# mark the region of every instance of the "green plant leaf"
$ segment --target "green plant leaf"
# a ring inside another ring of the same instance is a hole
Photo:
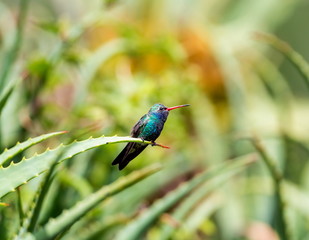
[[[76,141],[68,145],[64,145],[62,144],[55,149],[51,150],[47,149],[44,153],[34,156],[28,159],[25,158],[16,164],[12,162],[11,165],[5,168],[0,168],[0,198],[10,192],[15,190],[15,188],[26,183],[31,179],[36,177],[45,171],[49,169],[54,159],[63,151],[61,158],[58,162],[60,162],[66,159],[71,158],[76,155],[94,148],[99,147],[103,145],[111,143],[130,142],[141,142],[151,144],[151,142],[144,141],[140,139],[136,138],[126,137],[116,137],[107,137],[91,138],[80,142]],[[8,178],[11,181],[7,181]]]
[[[24,142],[20,143],[9,149],[6,149],[0,156],[0,165],[2,165],[15,156],[21,152],[32,146],[45,140],[54,136],[55,136],[66,133],[66,131],[61,131],[59,132],[55,132],[47,134],[42,135],[34,138],[30,138]]]
[[[36,27],[37,26],[42,29],[51,33],[55,34],[59,34],[61,31],[61,27],[59,23],[60,22],[50,21],[46,21],[44,22],[40,22],[36,23]]]
[[[124,224],[129,221],[130,217],[123,214],[116,214],[112,216],[106,216],[102,222],[99,218],[96,222],[94,222],[89,226],[85,227],[82,231],[71,233],[72,228],[66,235],[65,234],[64,240],[75,239],[83,240],[96,239],[105,239],[106,233],[114,227],[121,225],[119,224]],[[81,225],[81,226],[85,226],[85,223]],[[131,187],[130,190],[132,189]]]
[[[304,58],[304,57],[297,52],[287,43],[283,41],[275,36],[269,34],[261,33],[257,33],[256,36],[257,39],[267,43],[268,44],[283,54],[295,67],[302,76],[305,81],[305,83],[309,89],[309,64]]]
[[[175,210],[172,214],[172,219],[180,223],[185,223],[185,217],[189,215],[193,208],[197,206],[202,200],[205,196],[209,194],[213,191],[221,186],[230,178],[236,174],[242,169],[242,164],[237,166],[227,166],[226,170],[221,171],[211,179],[200,186],[193,192],[187,197],[185,199]],[[177,229],[171,225],[165,224],[162,229],[160,239],[162,240],[169,239],[173,232]]]
[[[303,216],[309,217],[309,208],[308,204],[309,200],[309,196],[308,192],[293,183],[288,181],[284,181],[283,186],[283,188],[288,206],[295,209],[300,212]]]
[[[124,41],[122,40],[113,40],[108,43],[103,44],[102,46],[95,51],[89,59],[85,62],[84,66],[81,70],[81,74],[83,81],[81,81],[77,87],[77,91],[76,98],[74,102],[78,105],[78,104],[82,103],[86,95],[87,95],[88,87],[95,74],[99,68],[104,63],[112,57],[124,51]]]
[[[43,179],[42,178],[41,184],[36,193],[33,199],[33,203],[30,205],[27,213],[27,217],[24,220],[18,233],[17,237],[21,238],[22,239],[24,234],[26,231],[31,232],[33,232],[36,227],[41,211],[43,204],[45,198],[53,180],[53,173],[55,172],[56,166],[59,160],[61,159],[63,152],[60,152],[58,156],[54,159],[49,169],[47,175],[46,173]]]
[[[0,74],[0,92],[1,94],[3,89],[4,89],[8,82],[7,80],[9,76],[20,51],[21,45],[22,45],[23,35],[24,29],[27,22],[27,16],[28,12],[29,0],[24,0],[26,1],[20,1],[19,10],[19,14],[17,20],[17,27],[15,35],[13,39],[11,48],[4,58],[3,59]]]
[[[4,92],[5,93],[1,95],[0,100],[0,116],[2,111],[2,110],[4,107],[7,101],[11,95],[13,91],[14,87],[14,86],[15,85],[11,86]]]
[[[284,196],[283,191],[283,182],[284,178],[280,170],[270,155],[269,155],[261,141],[255,136],[249,139],[260,155],[263,161],[267,167],[271,175],[273,182],[274,182],[275,192],[276,201],[278,205],[278,216],[276,217],[278,222],[278,231],[280,238],[281,239],[285,240],[290,239],[291,233],[289,232],[290,230],[288,227],[289,225],[286,218],[286,208]]]
[[[133,240],[140,239],[142,234],[144,233],[151,224],[153,222],[163,213],[165,212],[173,206],[195,188],[207,180],[212,178],[218,175],[218,174],[227,173],[236,169],[243,167],[248,164],[253,162],[256,158],[255,155],[247,155],[238,160],[235,160],[224,163],[208,171],[206,171],[195,177],[191,180],[182,185],[178,188],[166,196],[162,199],[157,201],[148,211],[146,211],[135,220],[133,221],[120,232],[116,239],[119,240]]]
[[[160,170],[161,166],[156,164],[138,171],[136,171],[127,176],[121,178],[115,182],[107,186],[102,187],[100,190],[94,193],[85,199],[76,204],[75,206],[68,210],[64,211],[61,215],[56,218],[51,220],[41,229],[34,233],[35,239],[50,239],[54,237],[58,234],[64,231],[86,214],[95,207],[101,202],[107,198],[119,192],[140,181],[146,177]]]

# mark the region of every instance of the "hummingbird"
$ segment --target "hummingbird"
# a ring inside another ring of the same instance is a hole
[[[141,117],[139,121],[135,124],[131,131],[131,137],[137,138],[141,138],[143,140],[147,141],[151,141],[153,146],[157,145],[166,148],[170,148],[165,146],[155,143],[155,141],[160,135],[163,129],[164,125],[171,110],[183,107],[190,106],[189,104],[182,105],[171,107],[167,107],[162,104],[157,103],[152,106],[148,112],[148,113]],[[139,155],[149,144],[143,143],[129,142],[116,158],[113,160],[112,165],[119,164],[118,168],[121,170],[127,166],[129,162]]]

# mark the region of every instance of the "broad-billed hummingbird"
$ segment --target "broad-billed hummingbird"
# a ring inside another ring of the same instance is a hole
[[[151,145],[158,145],[162,147],[169,148],[156,143],[154,142],[160,135],[169,114],[169,111],[178,108],[189,106],[189,104],[182,105],[171,107],[169,108],[161,104],[154,104],[150,109],[148,113],[141,117],[141,119],[136,123],[131,132],[131,137],[140,138],[146,141],[150,141],[154,144]],[[114,160],[111,165],[119,164],[119,170],[121,170],[128,165],[128,163],[141,153],[141,152],[149,145],[145,143],[141,143],[129,142],[126,146]]]

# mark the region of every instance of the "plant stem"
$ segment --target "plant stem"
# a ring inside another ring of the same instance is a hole
[[[260,155],[265,164],[270,172],[273,180],[274,181],[275,193],[275,197],[278,204],[278,231],[281,240],[286,240],[290,239],[291,234],[290,236],[288,229],[288,225],[285,218],[285,205],[283,197],[283,177],[281,173],[273,160],[267,153],[264,147],[261,143],[259,139],[256,137],[252,137],[254,138],[250,138],[254,146]]]

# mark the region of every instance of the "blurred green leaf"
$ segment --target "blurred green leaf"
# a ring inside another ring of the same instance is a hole
[[[34,233],[35,239],[49,239],[54,237],[58,234],[64,231],[101,202],[107,198],[127,188],[146,177],[160,170],[161,166],[156,165],[137,171],[136,171],[129,175],[121,178],[115,182],[110,185],[102,187],[101,189],[89,196],[85,199],[78,203],[72,208],[64,212],[56,218],[51,220],[41,229]]]
[[[116,240],[128,240],[139,239],[142,235],[160,215],[168,210],[188,194],[195,188],[205,181],[213,178],[218,175],[223,174],[228,174],[234,173],[233,171],[238,168],[241,168],[253,162],[256,159],[251,156],[245,156],[238,160],[233,160],[233,162],[228,162],[215,167],[212,169],[204,172],[195,177],[191,180],[183,184],[175,190],[163,198],[159,200],[146,211],[145,211],[135,220],[130,223],[124,228],[121,231],[117,236]],[[214,185],[206,186],[209,191],[213,190],[217,183]]]
[[[44,76],[48,71],[51,67],[51,64],[47,59],[43,58],[36,58],[28,64],[28,70],[30,74],[35,76],[38,77],[44,77]]]
[[[0,116],[2,111],[2,110],[5,105],[7,101],[11,95],[14,89],[13,85],[12,88],[11,86],[8,90],[7,88],[7,91],[2,94],[0,98]]]
[[[49,21],[51,22],[39,22],[35,24],[40,28],[44,30],[55,34],[59,34],[61,29],[61,28],[58,22],[54,21]]]
[[[260,33],[256,33],[256,38],[261,41],[263,41],[271,45],[271,46],[279,51],[286,56],[288,60],[292,63],[303,77],[308,88],[309,88],[309,64],[304,58],[301,54],[298,53],[285,42],[282,40],[272,35],[268,34]]]

